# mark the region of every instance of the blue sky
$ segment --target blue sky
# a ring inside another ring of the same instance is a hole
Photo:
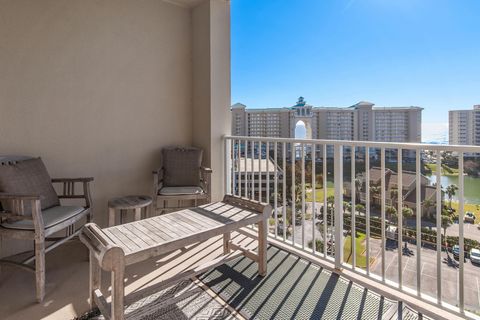
[[[316,106],[349,106],[361,100],[370,101],[380,106],[402,106],[415,105],[424,107],[423,120],[427,132],[445,126],[448,121],[448,109],[468,109],[480,103],[480,1],[472,0],[231,0],[232,26],[232,103],[241,102],[252,108],[292,106],[301,94],[308,102]]]

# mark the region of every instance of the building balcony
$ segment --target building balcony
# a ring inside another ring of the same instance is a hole
[[[109,198],[130,194],[152,194],[151,172],[161,164],[161,148],[174,145],[195,146],[204,150],[204,165],[212,168],[212,201],[220,201],[226,192],[271,204],[267,277],[258,277],[252,259],[244,258],[211,269],[206,273],[172,285],[168,291],[156,292],[128,305],[127,318],[180,319],[222,318],[299,319],[307,318],[384,319],[421,315],[435,319],[474,318],[478,309],[478,272],[468,259],[467,226],[463,222],[465,184],[463,176],[459,176],[458,204],[459,222],[452,230],[459,240],[459,263],[448,252],[452,243],[442,243],[437,207],[429,207],[431,220],[423,220],[423,215],[403,216],[402,209],[395,219],[384,191],[370,197],[369,178],[365,180],[365,204],[359,208],[362,190],[344,194],[344,182],[357,187],[356,174],[348,178],[349,172],[361,173],[362,168],[377,165],[381,171],[398,169],[399,174],[419,163],[421,150],[480,153],[479,147],[455,147],[386,143],[235,137],[225,136],[231,132],[230,95],[230,9],[228,0],[16,1],[2,1],[0,25],[1,52],[0,57],[0,155],[27,155],[42,158],[51,176],[93,176],[93,220],[101,227],[107,227]],[[35,276],[14,265],[0,265],[0,319],[101,319],[97,310],[89,314],[89,261],[87,249],[77,238],[46,253],[45,299],[40,303],[35,303]],[[150,287],[222,254],[224,241],[220,236],[134,264],[125,270],[126,294]],[[32,241],[1,238],[0,257],[14,256],[22,260],[24,252],[33,248]],[[257,240],[250,240],[256,225],[232,233],[232,238],[248,247],[247,256],[258,250]],[[416,152],[417,158],[401,158],[401,149]],[[102,277],[101,290],[110,293],[108,277]],[[433,229],[426,240],[422,232],[424,223]],[[402,198],[391,202],[392,206],[403,209]],[[436,199],[443,199],[438,185]]]
[[[373,281],[377,289],[393,292],[397,295],[407,295],[419,303],[425,303],[467,318],[475,318],[480,309],[480,289],[468,281],[478,273],[478,266],[469,259],[469,250],[480,245],[476,227],[464,222],[465,212],[476,207],[465,198],[465,175],[458,175],[458,190],[451,204],[444,192],[448,186],[442,180],[444,172],[425,173],[433,165],[444,163],[443,154],[448,151],[456,155],[459,172],[463,172],[466,159],[469,154],[480,151],[480,146],[456,146],[398,143],[273,138],[263,137],[225,137],[227,144],[227,162],[226,192],[269,203],[273,206],[270,230],[271,238],[304,253],[316,261],[329,266],[338,273],[359,276],[364,281]],[[246,156],[262,162],[268,157],[274,165],[273,176],[266,183],[271,187],[258,190],[249,177],[262,176],[263,172],[239,172],[230,165],[246,153]],[[451,205],[455,209],[454,220],[447,224],[444,220]],[[452,250],[453,245],[461,247],[461,257],[455,259]],[[276,177],[275,168],[281,169],[284,175]],[[435,318],[441,317],[427,312],[425,314]],[[403,190],[400,197],[397,190]],[[475,231],[469,232],[470,225]],[[442,181],[442,185],[434,181]]]

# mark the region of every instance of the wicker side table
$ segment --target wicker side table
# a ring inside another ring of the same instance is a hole
[[[113,198],[108,201],[109,215],[109,226],[115,226],[115,218],[118,212],[120,216],[120,224],[124,223],[123,222],[123,214],[130,210],[134,212],[134,220],[137,221],[142,219],[142,212],[146,218],[149,214],[150,206],[152,202],[152,198],[148,196],[140,195],[136,196],[127,196],[117,197]]]

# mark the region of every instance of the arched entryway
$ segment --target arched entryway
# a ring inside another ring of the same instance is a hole
[[[294,135],[295,133],[295,138],[300,139],[312,139],[312,129],[310,121],[302,119],[297,121],[295,126]]]

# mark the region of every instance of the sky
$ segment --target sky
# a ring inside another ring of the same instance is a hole
[[[471,109],[474,104],[480,104],[480,0],[231,0],[232,76],[232,103],[242,102],[249,108],[286,107],[293,106],[299,96],[304,96],[307,102],[315,106],[350,106],[360,101],[369,101],[379,106],[423,106],[423,129],[424,142],[428,137],[445,133],[448,121],[448,110]]]

